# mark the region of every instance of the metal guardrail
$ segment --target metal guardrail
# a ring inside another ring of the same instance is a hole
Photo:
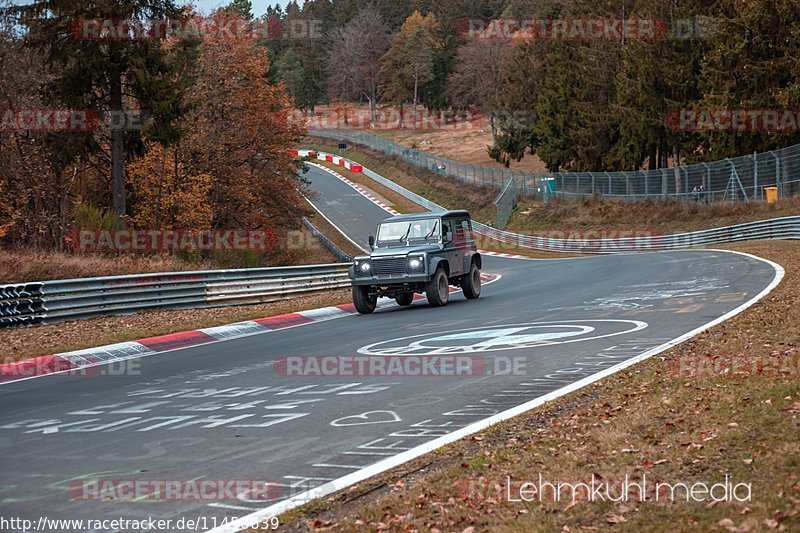
[[[478,234],[504,243],[535,250],[542,251],[589,254],[604,254],[671,250],[751,240],[770,239],[800,239],[800,216],[790,216],[679,234],[659,235],[643,232],[633,237],[611,238],[590,238],[591,232],[578,232],[573,236],[563,239],[532,235],[525,235],[499,230],[477,222],[473,222],[474,231]]]
[[[350,286],[346,263],[320,265],[243,269],[176,272],[101,277],[0,285],[0,327],[51,323],[102,316],[131,314],[145,310],[202,308],[270,302],[305,294]]]
[[[319,240],[322,245],[340,261],[349,263],[354,259],[340,248],[332,241],[317,229],[306,217],[302,217],[302,224]]]

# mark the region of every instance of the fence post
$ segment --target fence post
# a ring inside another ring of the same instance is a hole
[[[688,199],[690,189],[689,188],[689,179],[687,167],[683,166],[679,168],[684,172],[684,194],[687,199]]]
[[[757,154],[754,150],[753,156],[754,164],[754,187],[753,196],[754,200],[758,200],[758,161]]]
[[[778,187],[779,196],[782,196],[782,192],[780,182],[780,159],[773,151],[769,151],[769,154],[774,158],[776,162],[775,183],[776,187]]]
[[[612,180],[611,175],[607,172],[605,172],[608,178],[608,195],[611,196],[612,192]]]

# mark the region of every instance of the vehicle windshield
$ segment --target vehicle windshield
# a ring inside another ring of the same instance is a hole
[[[391,222],[387,222],[380,225],[378,230],[377,241],[383,244],[390,245],[395,243],[399,244],[416,240],[423,241],[438,241],[441,234],[441,225],[439,219],[433,218],[418,220]]]

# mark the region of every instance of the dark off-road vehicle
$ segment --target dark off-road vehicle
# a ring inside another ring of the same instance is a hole
[[[360,313],[373,313],[379,297],[393,297],[400,306],[409,306],[412,302],[414,293],[425,293],[429,304],[434,307],[445,306],[449,300],[449,285],[460,287],[466,298],[474,299],[479,297],[481,290],[480,270],[483,262],[474,242],[469,212],[462,210],[457,210],[393,216],[385,220],[379,225],[376,238],[370,236],[371,255],[356,257],[349,271],[355,308]]]

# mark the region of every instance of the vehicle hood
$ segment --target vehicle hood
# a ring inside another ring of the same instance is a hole
[[[409,253],[423,253],[425,252],[430,253],[442,251],[442,246],[439,244],[426,244],[412,247],[401,246],[381,248],[377,248],[371,252],[370,257],[374,258],[390,256],[406,255]]]

